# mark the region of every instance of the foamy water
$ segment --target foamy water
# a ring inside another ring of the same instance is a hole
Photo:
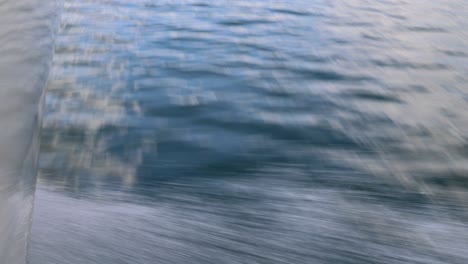
[[[22,0],[16,1],[4,1],[0,2],[0,151],[0,263],[11,264],[24,264],[26,260],[26,253],[29,237],[36,179],[36,166],[42,97],[48,74],[52,53],[53,35],[59,9],[55,1]]]

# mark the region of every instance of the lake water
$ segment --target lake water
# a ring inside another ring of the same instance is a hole
[[[443,1],[404,0],[309,0],[241,0],[237,1],[185,0],[65,0],[47,95],[30,258],[30,264],[127,263],[138,264],[233,263],[468,263],[468,101],[468,2],[463,0]]]

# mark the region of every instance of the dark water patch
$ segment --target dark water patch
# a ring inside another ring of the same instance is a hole
[[[199,33],[213,33],[215,32],[211,29],[196,28],[196,27],[183,26],[177,25],[178,26],[168,27],[168,28],[181,34],[186,33],[192,33],[198,35],[203,35],[201,34],[196,34]],[[184,40],[182,39],[177,39],[180,37],[172,37],[171,39]]]
[[[293,56],[297,59],[300,59],[309,62],[320,63],[324,63],[338,61],[343,59],[343,57],[336,55],[330,56],[320,55],[306,54],[308,55],[300,54],[296,54]]]
[[[362,33],[361,35],[364,39],[375,40],[373,41],[378,41],[382,40],[382,38],[378,36],[369,34],[367,33]]]
[[[330,40],[332,41],[332,42],[340,45],[347,44],[351,43],[347,40],[338,38],[334,38]]]
[[[211,5],[207,3],[203,2],[198,2],[190,4],[193,6],[202,7],[210,7]]]
[[[407,17],[403,15],[392,14],[388,14],[386,15],[390,18],[404,21],[407,20]]]
[[[246,47],[250,49],[258,50],[266,52],[276,52],[276,49],[274,47],[268,46],[264,44],[256,43],[244,43],[246,42],[242,43],[241,42],[241,46]]]
[[[183,42],[206,42],[207,40],[202,37],[202,36],[194,34],[193,36],[181,36],[171,37],[170,41]],[[178,30],[180,30],[179,28]]]
[[[411,89],[411,91],[420,92],[429,92],[429,89],[426,87],[422,85],[411,85],[410,84],[409,89]]]
[[[242,19],[236,20],[230,19],[232,20],[227,19],[219,22],[217,23],[224,26],[230,26],[237,27],[254,25],[269,24],[274,23],[273,21],[262,19]]]
[[[150,116],[165,117],[176,118],[193,117],[205,114],[215,109],[221,111],[226,107],[224,106],[218,108],[219,106],[215,104],[209,103],[203,103],[202,100],[198,100],[190,100],[186,103],[176,107],[172,104],[168,104],[160,106],[153,106],[150,104],[144,105],[142,106],[144,114]]]
[[[390,94],[379,93],[366,90],[355,90],[342,94],[347,97],[349,97],[348,96],[353,98],[372,101],[383,102],[402,103],[402,102],[399,98],[394,95]]]
[[[208,67],[204,69],[199,69],[191,67],[177,65],[173,65],[169,66],[169,64],[165,69],[171,72],[174,72],[185,78],[204,78],[208,76],[215,77],[226,77],[226,73],[222,70],[224,69],[214,68]]]
[[[468,171],[447,171],[445,172],[441,172],[435,175],[433,173],[429,173],[429,175],[423,177],[423,181],[427,184],[437,186],[436,189],[441,188],[449,190],[452,189],[464,190],[468,189]]]
[[[313,13],[306,11],[295,10],[291,9],[278,8],[274,8],[269,10],[273,11],[272,12],[284,14],[296,16],[321,16],[321,15],[317,13]]]
[[[440,52],[442,52],[442,53],[452,57],[456,57],[463,58],[468,57],[468,54],[464,52],[460,51],[450,50],[445,50]]]
[[[325,81],[348,82],[356,82],[373,81],[373,78],[368,76],[355,76],[343,74],[330,70],[308,69],[294,68],[289,70],[295,73],[311,80]]]
[[[432,33],[448,33],[448,30],[443,28],[438,27],[426,26],[414,26],[412,27],[407,27],[408,30],[414,32],[418,32],[425,33],[423,32]]]
[[[235,119],[228,121],[209,119],[200,119],[199,122],[203,124],[240,133],[256,134],[260,134],[280,140],[290,140],[290,141],[317,147],[334,148],[360,148],[361,146],[346,134],[327,125],[328,124],[309,126],[294,126],[286,127],[274,124],[264,122],[252,121],[251,122],[239,121]]]
[[[449,69],[449,66],[444,64],[438,63],[429,64],[421,63],[408,62],[400,61],[392,59],[387,59],[389,60],[371,60],[371,62],[377,66],[382,67],[398,68],[405,69],[414,69],[435,70],[444,70]]]
[[[356,27],[370,27],[375,26],[372,23],[368,22],[349,22],[344,24],[345,26]]]
[[[468,139],[464,138],[464,142],[463,143],[459,143],[455,145],[451,146],[451,150],[452,149],[456,152],[464,157],[468,157]]]

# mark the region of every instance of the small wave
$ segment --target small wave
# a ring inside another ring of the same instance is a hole
[[[420,32],[437,33],[446,33],[448,32],[446,29],[438,27],[424,26],[415,26],[413,27],[407,27],[408,30],[414,32]]]
[[[294,10],[288,9],[279,8],[275,8],[273,9],[269,9],[273,12],[285,14],[289,15],[300,16],[319,16],[319,14],[309,12],[305,11]]]
[[[354,91],[345,93],[346,96],[350,96],[354,98],[359,99],[374,101],[383,102],[396,102],[400,103],[402,102],[399,98],[394,95],[388,94],[379,93],[363,90],[356,90]]]
[[[273,23],[273,21],[262,19],[251,19],[241,20],[227,19],[229,20],[225,20],[218,22],[218,24],[226,26],[245,26],[263,24],[269,24]]]

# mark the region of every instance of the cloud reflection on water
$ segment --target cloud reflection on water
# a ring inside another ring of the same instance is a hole
[[[44,127],[35,245],[32,250],[33,258],[51,263],[81,263],[85,259],[99,263],[113,263],[117,258],[134,263],[219,263],[307,263],[311,261],[318,263],[464,263],[466,207],[462,204],[466,196],[466,116],[466,94],[463,89],[468,68],[463,56],[467,42],[464,2],[458,0],[445,5],[418,1],[292,1],[216,1],[164,1],[159,3],[143,0],[129,3],[120,1],[71,1],[66,1],[61,33],[57,41],[53,79],[50,83]],[[47,247],[62,247],[61,254],[44,255]],[[65,241],[69,233],[78,235]]]

